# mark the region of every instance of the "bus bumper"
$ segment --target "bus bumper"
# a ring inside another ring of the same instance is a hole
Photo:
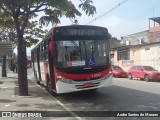
[[[76,83],[71,83],[71,84],[63,82],[59,80],[59,82],[58,80],[56,85],[57,91],[57,93],[67,93],[79,91],[88,90],[100,88],[104,87],[108,87],[112,85],[112,76],[110,76],[107,78],[102,80],[101,78],[96,80],[86,81],[76,81]]]

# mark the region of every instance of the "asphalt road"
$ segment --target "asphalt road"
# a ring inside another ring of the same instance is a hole
[[[160,82],[148,82],[137,80],[130,80],[126,78],[114,78],[113,81],[113,86],[107,88],[103,88],[99,89],[98,90],[93,92],[89,91],[63,94],[54,98],[71,111],[160,111]],[[105,118],[107,117],[103,117],[100,119],[115,120],[128,120],[132,119],[137,120],[159,120],[160,118],[160,117],[111,117]],[[86,117],[88,118],[83,117],[82,119],[88,119],[92,120],[92,119],[96,120],[100,118],[94,117]]]
[[[115,78],[113,80],[113,86],[106,88],[102,88],[94,92],[82,92],[66,94],[56,97],[56,98],[68,108],[73,111],[160,111],[160,82],[148,82],[137,80],[130,80],[122,78],[121,79]],[[121,119],[127,119],[125,120],[131,119],[135,119],[150,120],[150,119],[154,120],[159,120],[160,118],[154,117],[155,118],[146,117],[140,117],[120,118],[114,118],[110,117],[108,118],[102,118],[105,119],[114,119],[112,120]],[[98,118],[91,118],[89,119],[94,119],[96,120]],[[90,118],[85,118],[88,119]]]

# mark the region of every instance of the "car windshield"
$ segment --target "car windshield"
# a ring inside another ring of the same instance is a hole
[[[118,66],[113,66],[113,70],[121,70],[123,69]]]
[[[70,67],[74,67],[85,66],[85,67],[92,66],[102,66],[107,65],[109,61],[108,57],[110,56],[106,54],[108,51],[107,42],[108,44],[107,40],[80,40],[68,41],[64,40],[66,41],[56,41],[55,44],[55,48],[56,54],[55,52],[56,62],[56,66],[59,67],[66,68]]]
[[[143,66],[144,70],[151,70],[156,71],[156,69],[152,68],[154,67],[148,66]]]

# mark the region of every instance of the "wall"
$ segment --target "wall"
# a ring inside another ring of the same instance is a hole
[[[160,53],[159,55],[160,51],[160,43],[156,43],[158,44],[154,44],[143,46],[141,48],[141,64],[144,65],[149,65],[160,71]]]
[[[151,66],[160,71],[160,42],[156,43],[141,45],[131,46],[130,49],[130,60],[125,60],[127,61],[121,60],[117,61],[117,49],[113,49],[115,50],[112,52],[114,55],[113,61],[114,65],[117,65],[121,67],[126,71],[128,71],[131,67],[133,65],[147,65]],[[132,63],[133,60],[133,64],[129,64],[127,63]],[[124,64],[125,63],[127,64]]]
[[[126,45],[126,43],[129,43],[126,41],[130,41],[129,44],[131,45],[135,45],[143,43],[141,44],[146,43],[150,42],[149,41],[149,30],[145,30],[147,31],[144,31],[133,34],[127,36],[123,36],[121,40],[121,44],[122,43]]]
[[[117,61],[117,55],[118,57],[117,52],[117,50],[114,50],[114,65],[117,65],[121,67],[126,71],[127,71],[134,65],[140,65],[141,63],[141,49],[140,51],[141,47],[142,46],[134,46],[130,48],[130,60],[121,60]]]
[[[118,65],[119,66],[127,72],[130,67],[131,66],[123,66],[123,61],[125,60],[121,60],[117,61],[118,53],[117,55],[117,50],[114,50],[114,58],[113,59],[114,63],[113,61],[114,65]]]
[[[160,31],[158,32],[150,32],[149,35],[150,35],[149,38],[151,43],[156,42],[160,42]]]
[[[133,60],[134,61],[134,65],[140,65],[141,63],[141,46],[134,46],[130,48],[130,60]]]

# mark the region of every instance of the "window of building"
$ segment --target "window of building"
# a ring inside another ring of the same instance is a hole
[[[136,56],[136,52],[137,51],[133,50],[133,56]]]
[[[118,52],[118,60],[130,60],[130,58],[129,49],[125,49],[127,50],[120,50],[116,51]]]
[[[160,42],[160,36],[156,36],[155,42]]]

